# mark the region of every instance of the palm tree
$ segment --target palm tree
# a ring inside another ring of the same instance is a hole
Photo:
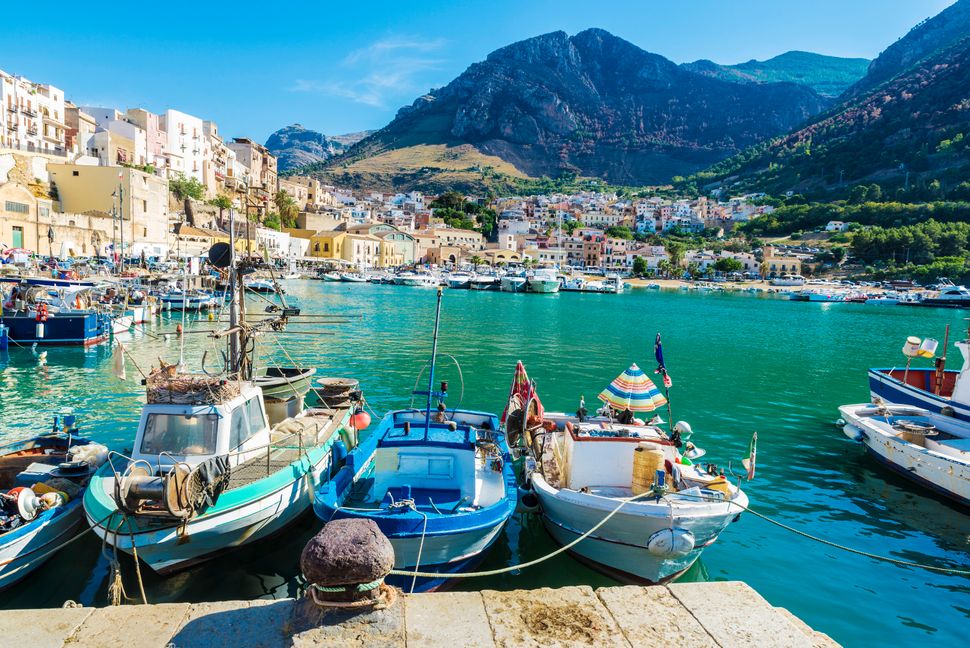
[[[475,270],[478,266],[483,264],[484,260],[478,255],[473,255],[470,259],[470,262]]]
[[[675,241],[671,241],[666,243],[665,244],[665,250],[670,258],[671,264],[676,268],[681,266],[683,262],[686,250],[685,244]]]
[[[669,277],[672,271],[673,267],[672,263],[667,259],[663,259],[658,262],[657,267],[657,271],[665,277]]]
[[[281,229],[284,224],[290,225],[294,222],[299,214],[299,207],[291,195],[283,190],[278,190],[272,199],[277,208],[280,218],[280,225]]]

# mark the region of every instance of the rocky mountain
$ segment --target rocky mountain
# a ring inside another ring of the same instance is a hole
[[[764,61],[753,60],[734,65],[721,65],[708,60],[703,60],[682,64],[682,68],[711,77],[738,83],[759,83],[790,82],[808,86],[821,95],[834,98],[843,93],[846,89],[866,75],[869,60],[862,58],[844,58],[799,51],[790,51]]]
[[[672,176],[694,172],[760,141],[791,130],[828,106],[831,102],[806,86],[793,83],[737,83],[694,72],[599,29],[590,29],[571,37],[560,31],[521,41],[493,52],[483,62],[476,63],[446,86],[421,97],[401,110],[391,123],[355,145],[345,154],[319,165],[319,173],[336,182],[351,181],[390,160],[411,160],[394,181],[395,187],[420,186],[432,181],[437,167],[433,159],[450,159],[450,171],[487,179],[495,161],[507,163],[528,176],[557,176],[567,171],[623,184],[648,184],[668,182]],[[433,155],[408,156],[407,151],[413,148]]]
[[[370,131],[333,136],[329,136],[305,128],[299,124],[294,124],[274,132],[267,140],[265,145],[269,151],[278,157],[278,166],[281,171],[288,171],[326,160],[345,151],[354,144],[370,134]]]
[[[904,36],[891,45],[870,63],[866,76],[851,87],[846,94],[847,97],[857,97],[869,92],[879,85],[905,72],[924,58],[950,46],[967,36],[970,23],[970,0],[960,0],[935,16],[922,22],[914,27]]]
[[[945,25],[950,43],[913,62],[925,39],[920,30],[941,34],[936,18],[922,24],[885,51],[871,64],[869,74],[843,95],[842,102],[803,127],[725,161],[698,177],[701,184],[720,180],[774,193],[791,190],[816,195],[834,190],[843,191],[855,184],[876,182],[885,188],[926,184],[936,179],[952,187],[970,179],[970,11],[958,14],[950,13]],[[963,0],[942,13],[970,6],[970,0]],[[901,71],[887,79],[891,63]],[[912,36],[912,46],[902,47]],[[960,16],[959,30],[954,15]]]

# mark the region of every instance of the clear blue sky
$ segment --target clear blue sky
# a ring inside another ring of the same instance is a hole
[[[294,122],[330,134],[381,127],[392,118],[397,109],[433,87],[440,87],[495,48],[556,29],[572,34],[597,26],[679,63],[704,58],[727,64],[762,59],[795,49],[833,55],[872,58],[916,24],[951,4],[953,0],[461,0],[446,2],[363,0],[348,2],[183,2],[176,0],[167,3],[96,5],[18,2],[4,3],[3,17],[9,28],[0,47],[0,69],[63,88],[68,98],[80,104],[147,108],[158,112],[169,106],[217,122],[224,136],[248,136],[263,141],[275,129]]]

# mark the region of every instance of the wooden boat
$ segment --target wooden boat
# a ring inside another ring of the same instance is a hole
[[[77,429],[66,426],[64,433],[51,433],[0,446],[0,502],[0,590],[13,585],[37,568],[53,555],[58,548],[81,530],[83,522],[82,496],[92,472],[107,455],[107,449],[77,435]]]
[[[254,378],[255,385],[262,389],[264,398],[287,399],[296,395],[303,396],[310,390],[312,377],[316,372],[316,368],[307,368],[271,366],[260,370]]]
[[[324,521],[344,518],[373,520],[394,546],[395,569],[451,574],[476,564],[498,537],[516,506],[517,491],[505,437],[498,432],[499,422],[494,414],[464,410],[449,410],[444,407],[445,387],[435,392],[435,361],[442,291],[439,286],[432,358],[427,390],[413,393],[427,396],[426,408],[390,411],[373,434],[348,455],[344,467],[318,488],[314,500],[314,512]],[[396,583],[409,591],[428,591],[443,585],[444,579],[399,577]],[[438,399],[438,410],[432,410],[433,399]]]
[[[915,406],[865,403],[840,407],[841,425],[846,436],[863,444],[871,456],[894,471],[965,506],[970,506],[970,423],[945,416]]]
[[[676,578],[689,568],[731,522],[736,521],[749,500],[740,487],[718,473],[693,462],[705,453],[689,442],[690,427],[681,421],[669,432],[631,417],[631,423],[621,424],[608,417],[588,418],[582,405],[576,416],[542,411],[533,395],[522,399],[521,380],[515,381],[507,410],[506,429],[520,472],[520,481],[531,488],[538,502],[539,515],[551,536],[562,546],[583,538],[569,550],[573,555],[610,576],[629,583],[662,583]],[[593,529],[615,511],[603,525]]]
[[[313,488],[329,472],[333,445],[353,446],[353,439],[344,431],[350,410],[307,410],[270,428],[261,390],[251,382],[227,383],[221,386],[215,381],[184,403],[168,403],[165,398],[152,397],[143,409],[131,457],[117,455],[93,477],[83,500],[88,523],[105,542],[137,557],[159,574],[171,573],[208,559],[224,551],[268,537],[294,521],[310,507]],[[205,489],[213,494],[207,498],[196,495]]]
[[[963,364],[960,370],[945,370],[945,357],[936,367],[872,368],[868,370],[868,377],[870,393],[873,400],[893,404],[910,405],[926,409],[935,413],[945,413],[963,421],[970,422],[970,339],[954,343],[963,355]]]

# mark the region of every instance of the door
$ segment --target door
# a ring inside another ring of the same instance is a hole
[[[23,228],[19,226],[12,226],[12,248],[23,248],[24,246]]]

